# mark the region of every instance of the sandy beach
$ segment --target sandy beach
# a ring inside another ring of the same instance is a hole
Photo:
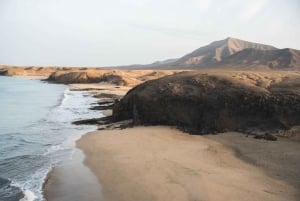
[[[279,138],[276,142],[256,139],[245,134],[231,132],[214,135],[191,135],[182,132],[172,127],[162,126],[139,126],[141,127],[128,128],[120,130],[115,128],[95,131],[87,134],[77,141],[77,149],[72,160],[61,166],[55,168],[50,174],[44,189],[47,201],[59,201],[70,200],[77,201],[88,200],[111,201],[130,201],[141,200],[145,201],[192,200],[220,201],[231,200],[284,201],[288,200],[293,201],[300,200],[300,177],[298,169],[300,165],[300,152],[294,151],[299,149],[299,142],[283,138]],[[79,90],[88,91],[103,101],[103,98],[113,102],[112,96],[123,97],[131,87],[121,87],[109,84],[101,83],[97,84],[70,84],[70,90]],[[100,111],[105,115],[111,115],[111,110]]]
[[[271,1],[267,0],[247,1],[238,0],[228,1],[197,0],[175,1],[144,0],[104,1],[71,1],[2,0],[0,4],[1,45],[0,68],[0,201],[300,201],[300,0],[284,1]]]
[[[285,180],[280,180],[266,174],[264,169],[240,159],[232,148],[219,142],[229,141],[233,138],[233,134],[212,139],[216,136],[208,137],[189,135],[169,127],[154,126],[150,127],[138,127],[119,130],[111,130],[95,131],[83,136],[76,144],[86,155],[84,162],[97,177],[102,186],[103,200],[114,201],[147,200],[181,200],[210,200],[214,201],[223,200],[255,200],[274,201],[299,200],[299,193],[296,188]],[[249,138],[236,135],[235,148],[242,147]],[[284,174],[294,170],[297,164],[284,169]],[[259,155],[253,155],[257,162],[265,159]],[[299,177],[298,172],[293,178],[286,178],[294,181],[294,185]],[[264,143],[263,141],[253,139],[252,145]],[[265,152],[272,152],[266,146]],[[290,164],[288,154],[285,160]],[[239,154],[243,155],[243,148]],[[297,147],[300,144],[292,144]],[[283,161],[277,161],[278,165]]]

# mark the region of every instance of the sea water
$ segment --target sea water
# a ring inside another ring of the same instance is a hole
[[[82,134],[95,129],[93,126],[77,126],[72,124],[72,121],[81,119],[99,117],[100,115],[98,111],[89,110],[90,105],[98,101],[87,92],[81,91],[70,91],[66,85],[52,84],[35,79],[18,77],[6,77],[0,76],[0,201],[12,201],[19,200],[40,201],[44,200],[42,192],[42,187],[48,172],[55,166],[58,165],[71,158],[74,150],[75,142]]]

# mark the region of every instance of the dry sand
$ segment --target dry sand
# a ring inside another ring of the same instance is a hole
[[[83,150],[86,156],[85,163],[98,178],[102,186],[102,192],[105,200],[112,201],[153,201],[157,200],[161,201],[176,200],[180,201],[191,200],[196,201],[200,200],[213,201],[233,200],[266,201],[288,201],[299,200],[298,193],[295,187],[284,181],[276,179],[267,175],[263,170],[238,158],[233,150],[213,139],[201,136],[194,136],[185,134],[173,128],[159,126],[151,127],[139,127],[120,130],[111,130],[95,131],[83,136],[77,143],[77,146]],[[239,141],[243,141],[246,137],[239,137],[236,141],[236,146],[239,147]],[[264,159],[259,157],[253,156],[259,161]],[[257,140],[253,143],[263,143],[263,141]],[[287,167],[286,172],[290,171]]]

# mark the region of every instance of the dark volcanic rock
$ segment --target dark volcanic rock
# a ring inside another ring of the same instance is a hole
[[[118,121],[132,118],[135,124],[153,124],[175,125],[187,131],[194,133],[212,133],[237,130],[244,131],[252,128],[264,130],[287,129],[294,125],[300,124],[300,78],[299,74],[287,75],[272,74],[260,75],[254,72],[250,73],[215,73],[185,72],[146,82],[130,90],[127,94],[120,102],[116,103],[113,109],[113,120]]]
[[[97,105],[90,108],[92,110],[106,110],[113,109],[113,104],[115,103],[107,104],[101,104],[101,103]]]
[[[88,119],[80,120],[72,122],[73,124],[78,125],[104,125],[110,123],[111,123],[112,119],[112,116],[107,116],[100,118],[96,118]]]
[[[7,75],[8,71],[6,70],[0,70],[0,75],[5,76]]]
[[[276,141],[277,139],[278,138],[269,133],[266,133],[262,135],[255,135],[254,138],[257,139],[263,139],[272,141]]]

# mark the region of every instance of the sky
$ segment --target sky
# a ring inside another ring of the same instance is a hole
[[[167,59],[180,57],[200,47],[217,40],[221,40],[230,36],[244,40],[272,45],[281,48],[288,48],[300,49],[300,0],[214,0],[0,0],[0,64],[9,65],[76,66],[113,66],[135,64],[145,64]]]

